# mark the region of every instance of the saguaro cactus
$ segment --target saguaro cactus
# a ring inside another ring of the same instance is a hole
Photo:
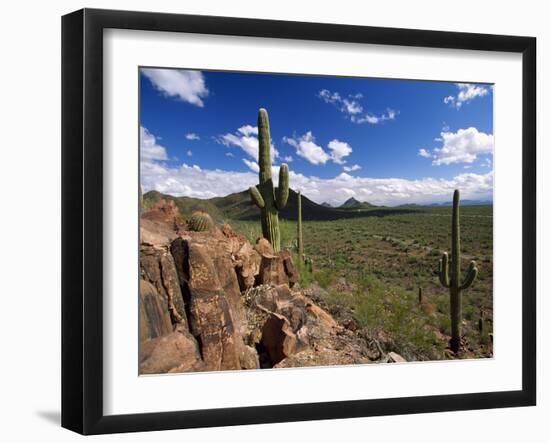
[[[462,291],[469,288],[476,278],[478,271],[475,261],[471,261],[464,281],[461,284],[461,278],[460,237],[459,206],[460,195],[458,190],[455,190],[453,196],[452,229],[451,260],[449,261],[448,253],[444,252],[439,262],[439,279],[442,285],[450,290],[451,331],[450,349],[457,354],[460,348],[461,325],[462,313]]]
[[[304,258],[303,232],[302,229],[302,213],[301,196],[301,192],[298,192],[298,211],[297,230],[297,234],[298,250],[299,260],[303,262]]]
[[[269,123],[267,111],[263,108],[259,110],[258,117],[259,157],[259,184],[249,189],[252,201],[261,209],[261,220],[263,236],[269,241],[275,251],[280,251],[280,234],[278,216],[278,212],[285,207],[288,199],[289,191],[289,176],[287,164],[281,164],[279,172],[279,184],[277,190],[274,189],[272,177],[272,167]]]

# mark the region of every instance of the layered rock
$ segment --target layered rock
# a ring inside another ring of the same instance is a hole
[[[171,321],[174,325],[181,323],[187,326],[187,321],[185,313],[185,305],[173,257],[167,247],[152,246],[143,242],[140,247],[140,278],[150,283],[156,290],[160,298],[160,302],[164,309],[169,313]]]
[[[268,285],[276,285],[287,284],[291,289],[299,279],[299,274],[293,262],[291,254],[288,250],[283,250],[277,253],[273,249],[269,242],[265,238],[260,238],[257,242],[255,248],[261,257],[258,276],[257,280],[259,284]]]
[[[179,215],[172,212],[176,205],[164,202],[143,215],[141,222],[140,271],[140,374],[195,371],[209,371],[367,363],[373,348],[356,332],[359,327],[351,322],[339,323],[313,295],[303,290],[293,289],[299,277],[290,252],[285,250],[275,253],[267,240],[259,239],[254,247],[228,225],[214,228],[207,232],[193,232],[185,230],[185,225],[178,225]]]
[[[140,374],[151,374],[185,372],[205,371],[207,367],[201,357],[198,345],[195,339],[189,332],[176,330],[166,335],[150,340],[145,341],[141,343],[140,352]]]

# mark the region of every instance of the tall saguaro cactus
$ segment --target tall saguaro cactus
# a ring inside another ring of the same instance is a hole
[[[298,194],[298,209],[297,232],[297,236],[298,250],[299,260],[302,262],[304,259],[304,246],[303,241],[302,218],[302,213],[301,194],[301,190]]]
[[[461,325],[462,315],[462,291],[468,289],[474,281],[478,273],[475,261],[471,261],[465,278],[461,284],[461,278],[460,235],[459,206],[460,195],[458,190],[455,190],[453,197],[451,258],[450,263],[448,253],[444,252],[439,262],[439,279],[442,285],[450,290],[451,330],[451,335],[450,346],[452,351],[457,353],[460,348]]]
[[[278,212],[285,207],[288,199],[289,191],[289,176],[287,164],[281,164],[279,172],[279,184],[277,190],[274,189],[272,177],[272,168],[270,134],[268,115],[266,109],[259,109],[258,118],[259,158],[259,184],[249,189],[252,201],[261,209],[261,220],[263,236],[268,239],[275,251],[280,251],[280,234],[278,216]]]

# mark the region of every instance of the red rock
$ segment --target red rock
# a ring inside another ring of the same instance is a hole
[[[198,345],[192,335],[185,331],[174,331],[168,335],[145,341],[140,344],[140,374],[155,374],[171,372],[184,372],[205,370],[206,367],[200,356]]]
[[[272,363],[275,364],[294,353],[296,349],[297,341],[296,337],[288,320],[284,316],[274,313],[273,312],[264,325],[262,331],[261,343],[266,350]]]
[[[144,280],[140,280],[139,291],[139,309],[140,317],[139,321],[140,341],[151,339],[170,334],[173,330],[169,313],[164,304],[164,299],[158,293],[154,286],[150,283]]]

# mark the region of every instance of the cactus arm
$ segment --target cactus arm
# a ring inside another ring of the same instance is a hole
[[[279,174],[279,181],[277,190],[276,195],[276,205],[278,210],[282,210],[286,206],[289,194],[289,172],[287,164],[283,163],[280,167]]]
[[[253,202],[255,203],[258,208],[262,209],[265,207],[265,203],[263,198],[256,186],[253,186],[249,188],[249,193]]]
[[[449,269],[448,256],[447,252],[444,252],[441,259],[439,261],[439,280],[443,287],[448,288],[450,287],[449,273]]]
[[[463,283],[460,287],[461,291],[467,289],[472,285],[476,278],[478,273],[478,269],[476,265],[475,261],[471,261],[467,273],[466,277]]]

